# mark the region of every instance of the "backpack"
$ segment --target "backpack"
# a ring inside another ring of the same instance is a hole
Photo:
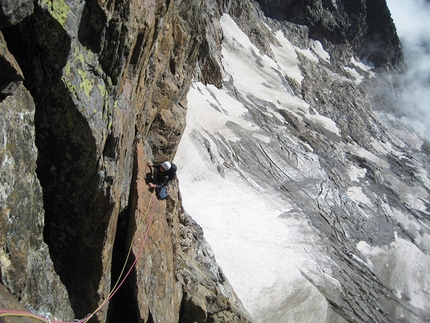
[[[167,176],[168,174],[169,181],[173,180],[174,178],[175,180],[177,170],[177,166],[173,163],[171,163],[171,168],[169,170]]]

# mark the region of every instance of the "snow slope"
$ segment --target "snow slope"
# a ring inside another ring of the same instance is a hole
[[[374,200],[370,200],[359,184],[366,175],[366,169],[355,166],[349,166],[350,181],[357,184],[340,193],[326,187],[327,174],[312,148],[292,137],[286,129],[282,109],[299,119],[305,121],[336,142],[341,138],[340,130],[332,119],[320,114],[302,99],[295,95],[282,76],[286,75],[300,83],[302,78],[297,52],[315,64],[322,60],[329,63],[330,57],[319,42],[312,42],[308,50],[296,48],[279,31],[275,35],[281,46],[272,46],[275,59],[262,55],[227,14],[221,20],[224,36],[222,53],[226,85],[221,89],[195,82],[188,95],[187,125],[174,161],[179,167],[178,175],[184,208],[203,228],[207,239],[214,250],[218,262],[256,323],[287,322],[346,322],[343,318],[333,312],[325,296],[330,295],[331,299],[341,302],[343,287],[333,268],[333,262],[327,251],[328,237],[321,234],[321,228],[314,226],[308,214],[319,207],[321,196],[326,200],[348,199],[355,205],[366,205],[371,208]],[[359,263],[386,276],[386,282],[393,282],[388,272],[382,272],[385,265],[380,247],[374,247],[363,241],[356,246],[362,254]],[[415,296],[411,304],[425,312],[429,307],[422,302],[430,297],[423,292],[430,284],[423,278],[424,286],[402,279],[398,291],[409,290]],[[413,244],[398,237],[385,251],[396,254],[393,259],[413,250],[423,256]],[[368,67],[351,59],[354,63],[344,71],[351,77],[345,81],[360,84],[364,72],[371,73]],[[339,146],[358,157],[361,150],[353,145]],[[430,258],[426,254],[419,262],[418,268],[430,265]],[[292,197],[298,195],[306,197],[302,205]],[[283,146],[273,140],[274,136],[282,138]],[[399,264],[397,270],[405,269]]]

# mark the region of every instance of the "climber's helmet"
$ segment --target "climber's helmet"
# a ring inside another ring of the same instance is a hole
[[[164,170],[168,171],[171,167],[171,163],[167,161],[166,161],[162,163],[161,166]]]

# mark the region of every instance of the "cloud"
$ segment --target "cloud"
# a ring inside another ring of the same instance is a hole
[[[427,137],[430,138],[430,2],[427,0],[386,0],[391,13],[400,39],[403,47],[407,69],[404,79],[406,89],[403,95],[403,104],[405,111],[411,112],[423,122],[427,128],[426,133]]]

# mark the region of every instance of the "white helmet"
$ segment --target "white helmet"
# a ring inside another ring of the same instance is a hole
[[[169,170],[171,167],[171,163],[167,161],[163,162],[161,165],[165,170]]]

